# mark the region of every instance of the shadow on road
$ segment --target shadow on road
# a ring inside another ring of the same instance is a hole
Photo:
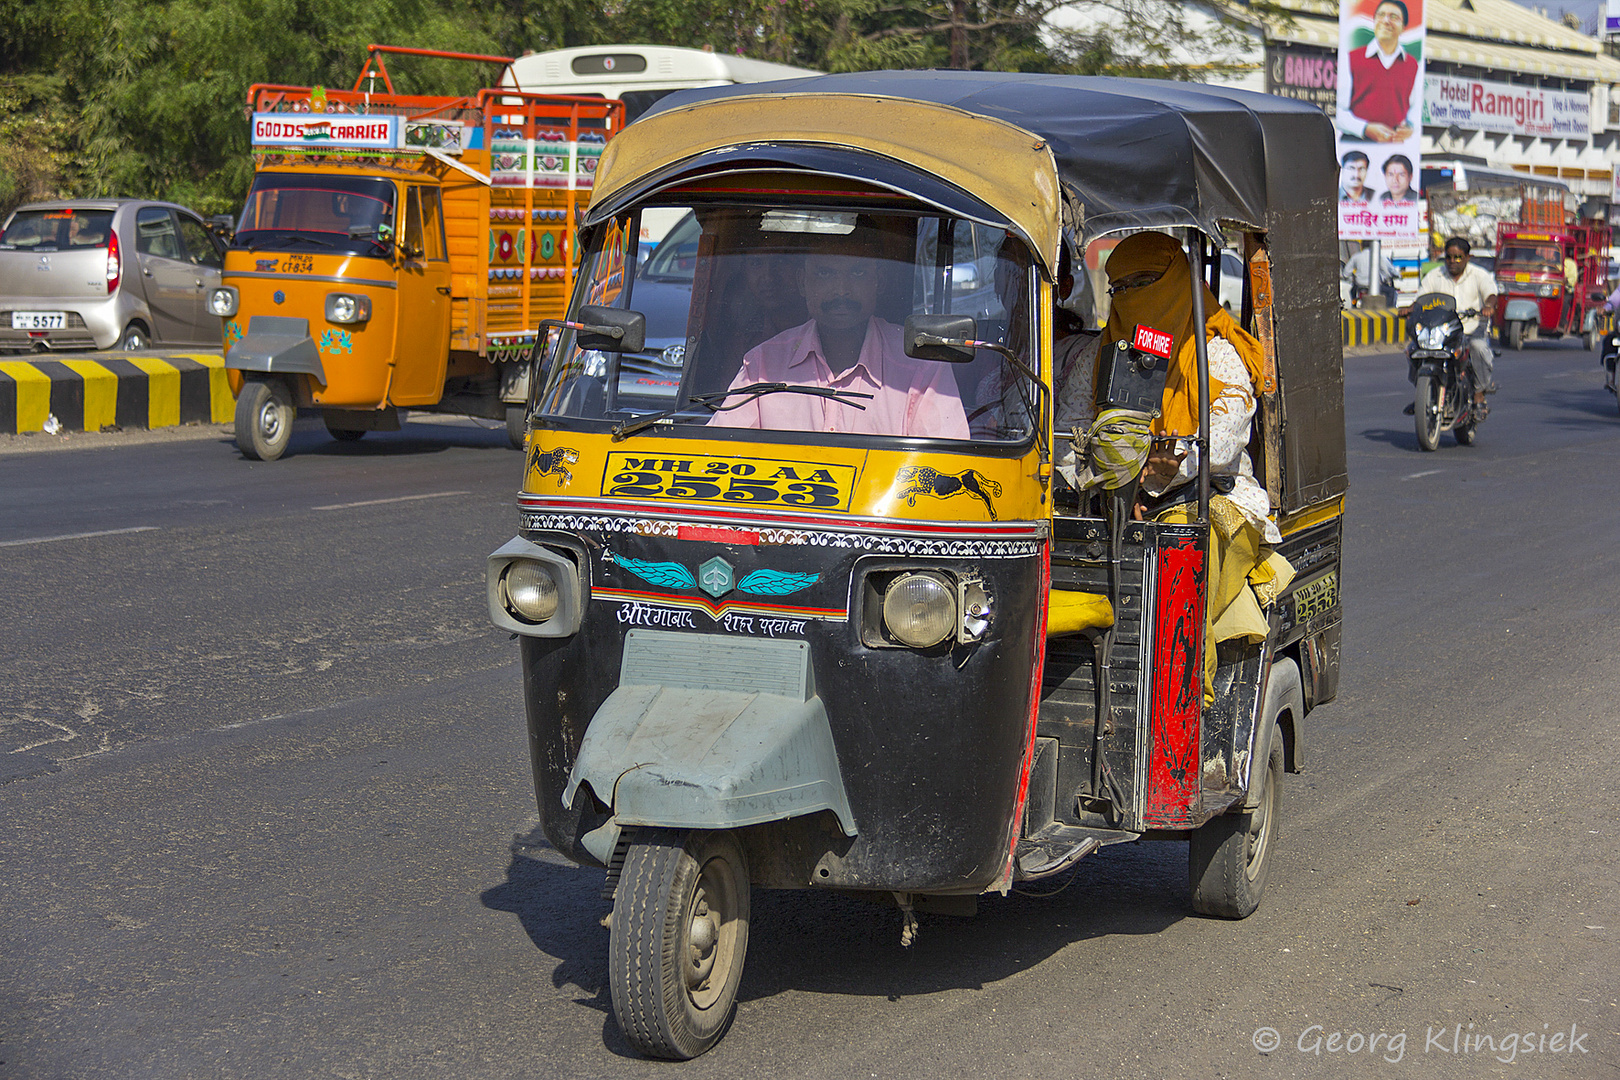
[[[1370,442],[1386,444],[1394,448],[1416,452],[1420,450],[1414,429],[1410,422],[1405,429],[1373,428],[1365,429],[1358,433],[1360,437]]]
[[[332,439],[324,430],[296,434],[288,450],[288,455],[345,458],[388,458],[440,453],[453,449],[488,450],[510,454],[515,462],[521,460],[520,455],[510,447],[504,429],[498,432],[476,429],[443,427],[396,432],[369,433],[360,441],[343,442]]]
[[[749,951],[738,1000],[753,1001],[792,991],[900,1001],[904,997],[961,989],[979,989],[1035,967],[1072,944],[1115,936],[1154,935],[1190,916],[1186,844],[1170,842],[1114,845],[1082,861],[1072,872],[1007,896],[983,895],[973,919],[921,914],[921,936],[909,949],[900,945],[901,917],[895,908],[847,896],[809,890],[753,890]],[[633,1057],[612,1021],[607,974],[609,933],[600,923],[610,906],[599,897],[603,871],[574,867],[555,851],[526,844],[507,866],[507,881],[480,894],[485,908],[515,914],[536,950],[559,961],[551,976],[554,986],[576,985],[588,996],[575,1001],[607,1014],[603,1044],[614,1053]]]
[[[1599,383],[1594,390],[1547,390],[1539,395],[1539,403],[1556,411],[1547,422],[1563,428],[1598,429],[1611,427],[1620,422],[1620,415],[1617,411],[1614,397]]]

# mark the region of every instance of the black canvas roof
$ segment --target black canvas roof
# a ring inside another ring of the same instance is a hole
[[[1047,140],[1053,152],[1067,200],[1079,214],[1082,238],[1126,228],[1198,227],[1215,236],[1222,221],[1268,229],[1275,217],[1331,205],[1338,185],[1331,124],[1321,110],[1307,103],[1240,90],[1168,81],[1018,73],[937,71],[865,72],[681,91],[661,99],[647,116],[719,97],[765,94],[826,93],[878,95],[928,102],[1007,122]]]

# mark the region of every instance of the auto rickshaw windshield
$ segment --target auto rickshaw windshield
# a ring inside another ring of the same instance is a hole
[[[747,434],[811,430],[843,438],[902,437],[1017,442],[1033,437],[1034,387],[1004,356],[981,348],[969,364],[907,357],[901,341],[909,315],[965,315],[974,319],[973,339],[998,342],[1033,366],[1030,291],[1035,277],[1027,249],[1000,229],[940,214],[858,212],[741,205],[676,208],[683,214],[637,270],[633,263],[638,225],[633,214],[603,223],[582,261],[581,303],[631,309],[646,316],[645,348],[625,354],[577,348],[572,334],[563,336],[537,403],[537,417],[616,423],[667,411],[673,425]]]
[[[1508,269],[1535,272],[1558,273],[1562,271],[1562,254],[1560,248],[1555,245],[1537,245],[1507,245],[1503,249],[1499,265],[1502,270]]]
[[[263,172],[254,178],[235,238],[237,246],[292,248],[301,251],[326,251],[375,256],[390,252],[395,226],[396,187],[385,179],[336,174]]]

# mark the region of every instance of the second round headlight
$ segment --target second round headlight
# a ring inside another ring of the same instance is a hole
[[[558,609],[559,595],[556,583],[549,570],[539,563],[527,560],[517,560],[510,564],[502,578],[502,585],[508,610],[516,617],[531,623],[542,623],[552,618]]]
[[[903,644],[916,648],[925,648],[939,643],[956,631],[958,619],[955,592],[948,582],[936,575],[925,573],[911,573],[899,577],[890,584],[884,595],[883,604],[884,622],[890,633]]]

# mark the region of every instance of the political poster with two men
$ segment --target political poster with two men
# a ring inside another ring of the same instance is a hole
[[[1420,227],[1418,199],[1424,83],[1424,0],[1345,0],[1341,5],[1338,99],[1335,120],[1340,167],[1339,234],[1342,239],[1415,241]]]

